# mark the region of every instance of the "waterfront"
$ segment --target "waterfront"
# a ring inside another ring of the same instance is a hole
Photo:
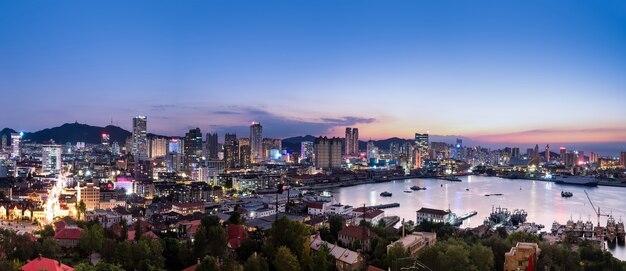
[[[337,202],[354,206],[386,204],[397,202],[401,206],[397,208],[385,209],[385,215],[397,215],[402,219],[415,221],[417,210],[422,207],[442,209],[450,209],[459,216],[474,210],[478,212],[477,215],[466,220],[461,227],[475,227],[482,224],[485,217],[489,215],[493,206],[505,207],[510,210],[517,209],[525,209],[528,213],[527,221],[545,225],[547,232],[555,220],[562,224],[572,217],[575,221],[581,219],[585,221],[590,219],[595,226],[597,222],[597,218],[584,193],[586,189],[596,206],[601,206],[603,212],[612,213],[616,220],[626,219],[625,205],[626,193],[626,188],[602,186],[592,187],[561,185],[550,182],[527,180],[512,180],[495,177],[473,176],[460,177],[463,182],[452,182],[435,179],[411,179],[330,189]],[[619,259],[626,260],[626,250],[623,246],[609,249]],[[426,190],[403,193],[414,185],[428,188]],[[566,198],[561,197],[561,191],[571,191],[574,197]],[[385,191],[393,193],[393,197],[380,197],[379,194]],[[607,217],[601,217],[601,225],[605,225]],[[503,196],[483,196],[487,194],[498,194]]]

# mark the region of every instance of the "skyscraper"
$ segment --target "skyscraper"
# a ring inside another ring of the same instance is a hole
[[[15,159],[19,158],[21,154],[20,148],[21,140],[21,133],[11,133],[11,149],[10,158]]]
[[[314,144],[314,142],[310,141],[305,141],[301,142],[301,151],[300,156],[301,154],[301,160],[308,160],[309,162],[313,162]]]
[[[358,143],[358,128],[353,128],[347,127],[345,131],[345,154],[348,155],[358,155],[359,150]]]
[[[341,138],[334,138],[320,137],[315,140],[314,146],[315,150],[315,164],[317,168],[327,169],[340,168],[342,160],[342,153]]]
[[[106,147],[107,146],[109,146],[110,140],[110,135],[108,133],[104,132],[101,135],[101,144]]]
[[[152,158],[163,157],[167,154],[168,140],[165,138],[155,137],[150,140],[150,157]]]
[[[546,162],[550,162],[551,156],[551,152],[549,143],[548,145],[547,143],[544,155],[546,159]]]
[[[195,168],[200,167],[200,162],[202,155],[202,134],[200,128],[190,129],[186,134],[183,146],[184,151],[183,162],[183,168],[187,174],[191,174]]]
[[[620,164],[622,167],[626,167],[626,152],[621,152],[620,155]]]
[[[52,141],[47,143],[42,146],[42,167],[44,174],[55,174],[60,173],[62,158],[61,159],[62,149],[61,145],[57,145]]]
[[[240,167],[243,168],[249,168],[251,165],[251,156],[250,139],[248,138],[239,138],[239,159]]]
[[[426,132],[426,134],[415,133],[415,144],[416,144],[415,148],[418,150],[423,162],[423,158],[428,155],[429,149],[429,136]]]
[[[1,141],[0,150],[4,151],[5,150],[7,149],[7,138],[6,134],[2,134]]]
[[[136,160],[147,160],[149,156],[148,142],[147,135],[147,116],[137,116],[133,118],[132,148],[132,153]]]
[[[239,165],[239,146],[236,134],[231,134],[227,133],[225,135],[224,148],[224,152],[225,168],[237,168]]]
[[[262,133],[262,127],[260,123],[257,123],[253,122],[253,123],[250,127],[250,141],[252,160],[253,163],[258,163],[262,162],[263,158]]]
[[[208,154],[209,159],[217,159],[218,157],[218,137],[217,133],[207,133],[206,136],[206,142]]]

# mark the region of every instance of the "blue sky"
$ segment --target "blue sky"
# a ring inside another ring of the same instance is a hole
[[[98,125],[113,123],[129,129],[133,115],[148,115],[150,132],[181,135],[187,128],[199,126],[204,131],[244,131],[251,121],[261,121],[268,136],[284,137],[305,134],[340,135],[346,125],[360,127],[362,137],[381,138],[393,136],[409,137],[416,132],[470,136],[488,142],[573,142],[625,142],[626,135],[626,1],[236,1],[2,1],[0,5],[0,89],[4,97],[0,125],[30,131],[75,121]]]

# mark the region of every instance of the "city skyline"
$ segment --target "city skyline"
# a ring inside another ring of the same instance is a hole
[[[4,38],[0,45],[0,88],[12,97],[0,119],[3,126],[18,130],[33,131],[72,121],[104,126],[111,122],[127,129],[130,115],[148,115],[151,121],[150,129],[153,133],[179,135],[196,126],[208,131],[241,133],[252,120],[267,124],[269,137],[286,137],[309,134],[342,136],[345,127],[358,127],[367,132],[367,138],[409,137],[414,132],[464,136],[488,143],[601,143],[626,141],[626,109],[620,103],[626,99],[626,40],[622,27],[626,20],[618,11],[624,10],[624,3],[613,1],[594,3],[559,1],[522,3],[420,3],[400,2],[390,5],[373,2],[347,1],[341,4],[321,1],[313,5],[277,2],[257,3],[243,1],[236,3],[216,2],[149,5],[141,1],[128,4],[122,2],[90,3],[70,2],[35,5],[29,2],[1,4],[0,14],[10,23],[0,25],[0,33]]]

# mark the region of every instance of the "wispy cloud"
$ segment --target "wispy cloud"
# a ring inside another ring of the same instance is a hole
[[[543,129],[537,129],[522,131],[503,133],[493,133],[472,135],[472,138],[480,141],[491,142],[548,142],[552,141],[565,142],[590,142],[590,138],[594,142],[622,142],[626,141],[626,127],[599,127],[597,128],[565,128]]]

